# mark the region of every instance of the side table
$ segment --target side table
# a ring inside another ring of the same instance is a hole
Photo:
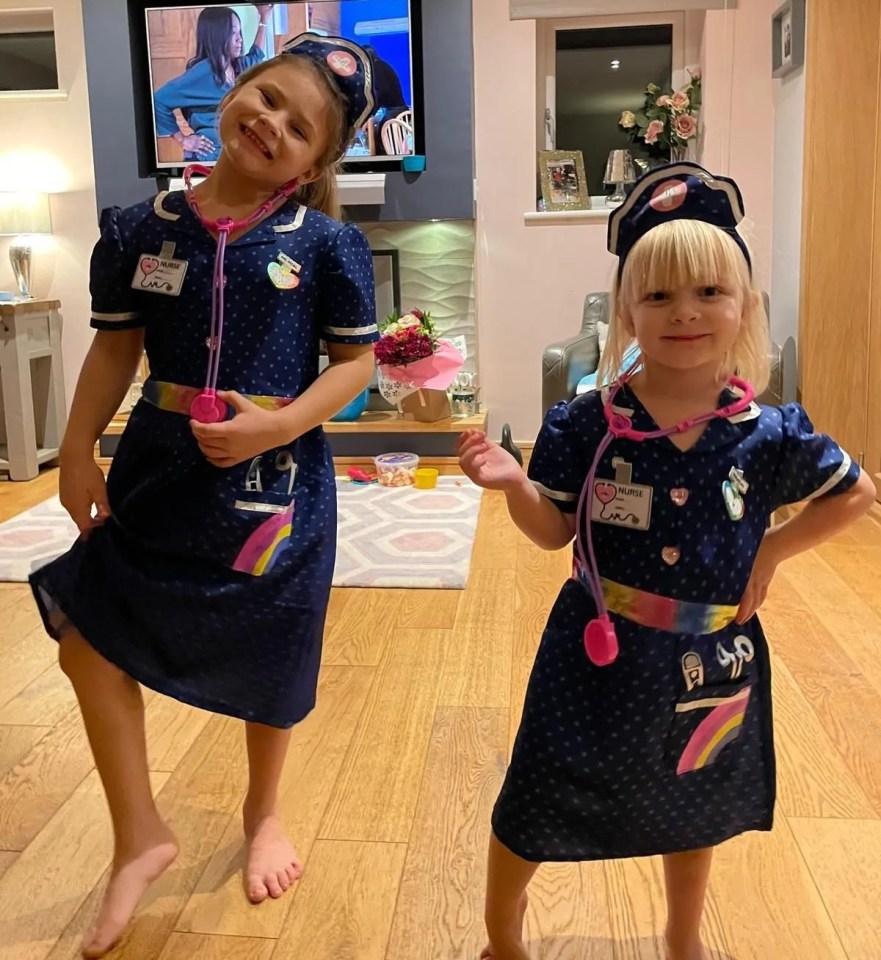
[[[61,349],[62,321],[57,300],[25,300],[0,303],[0,433],[0,472],[7,471],[11,480],[23,481],[37,478],[40,466],[57,461],[61,441],[66,425],[66,406]]]

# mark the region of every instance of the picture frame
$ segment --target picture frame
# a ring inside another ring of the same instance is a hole
[[[772,77],[783,78],[804,66],[805,54],[805,0],[787,0],[772,14]]]
[[[538,163],[542,197],[547,211],[587,210],[591,209],[591,201],[585,171],[582,151],[553,150],[555,151],[538,151]]]

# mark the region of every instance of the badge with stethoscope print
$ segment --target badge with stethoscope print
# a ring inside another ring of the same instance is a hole
[[[723,496],[727,512],[730,518],[735,521],[741,520],[745,513],[744,495],[749,491],[749,485],[744,476],[743,471],[736,467],[732,467],[728,478],[722,485]]]
[[[632,483],[633,466],[620,458],[615,458],[612,462],[615,469],[615,480],[597,478],[594,484],[591,502],[591,521],[642,530],[648,530],[650,526],[653,491],[652,487]]]
[[[146,253],[139,256],[131,287],[136,290],[176,297],[180,295],[189,262],[174,257],[175,246],[174,242],[164,242],[157,254]]]
[[[275,260],[268,265],[267,270],[270,280],[277,289],[284,290],[292,290],[299,286],[300,282],[299,273],[302,268],[301,265],[285,254],[280,252]]]

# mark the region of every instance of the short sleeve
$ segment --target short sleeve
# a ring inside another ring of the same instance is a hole
[[[577,431],[572,419],[572,405],[589,399],[585,397],[569,403],[560,401],[547,412],[535,444],[528,468],[528,476],[539,492],[550,500],[564,513],[576,513],[578,500],[587,474],[584,453],[584,442]]]
[[[806,412],[799,404],[793,403],[780,408],[783,421],[783,436],[775,499],[778,506],[845,492],[859,479],[860,466],[827,435],[816,433]]]
[[[125,251],[120,223],[121,210],[115,207],[103,210],[100,220],[100,236],[93,250],[90,265],[91,326],[98,330],[123,330],[142,326],[143,322],[135,306],[135,294],[131,287],[134,270],[134,263]]]
[[[321,293],[320,306],[321,338],[330,343],[365,344],[375,342],[379,337],[376,313],[372,256],[366,237],[358,227],[349,223],[339,231],[321,263],[319,280]]]

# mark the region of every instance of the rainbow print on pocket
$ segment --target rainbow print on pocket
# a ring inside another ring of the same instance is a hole
[[[677,766],[677,774],[680,775],[701,769],[713,763],[719,754],[725,747],[739,736],[742,728],[752,688],[747,687],[738,693],[724,700],[710,712],[708,716],[700,723],[685,748]],[[699,709],[702,702],[696,701],[686,705],[691,709]],[[719,703],[718,699],[711,702],[713,704]]]
[[[232,567],[237,571],[259,576],[269,572],[282,552],[286,549],[292,531],[293,503],[291,506],[282,512],[274,515],[259,526],[251,535],[238,555]]]

